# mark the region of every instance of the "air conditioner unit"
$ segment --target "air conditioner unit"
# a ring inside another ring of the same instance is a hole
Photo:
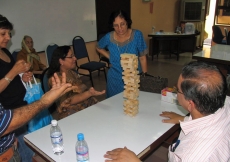
[[[180,21],[204,21],[205,17],[205,6],[206,0],[181,0],[180,15]]]

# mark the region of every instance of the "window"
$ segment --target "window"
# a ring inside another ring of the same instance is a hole
[[[230,26],[230,0],[217,0],[216,7],[215,25],[216,24],[222,24],[228,26]]]

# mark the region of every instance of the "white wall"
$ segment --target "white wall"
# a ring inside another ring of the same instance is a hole
[[[95,41],[97,36],[96,31],[96,17],[95,0],[38,0],[1,0],[0,5],[0,13],[6,17],[14,24],[14,28],[13,35],[11,42],[8,48],[11,52],[16,49],[21,48],[21,42],[24,35],[29,35],[33,38],[34,42],[34,46],[37,51],[44,51],[48,44],[53,43],[60,45],[71,45],[74,36],[79,35],[83,37],[86,42]]]

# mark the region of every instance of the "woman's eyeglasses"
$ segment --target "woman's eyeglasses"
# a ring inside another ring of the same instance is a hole
[[[76,56],[73,54],[70,56],[64,58],[72,58]]]
[[[122,27],[126,26],[127,23],[126,22],[122,22],[122,23],[119,24],[121,25],[117,24],[113,24],[113,28],[114,28],[118,29],[120,25],[120,28],[124,28]]]

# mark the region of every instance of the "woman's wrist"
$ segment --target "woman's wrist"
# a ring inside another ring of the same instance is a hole
[[[13,80],[5,76],[4,78],[10,85],[10,82]]]
[[[90,93],[90,89],[86,92],[88,92],[88,96],[91,97],[93,96],[91,92]]]

